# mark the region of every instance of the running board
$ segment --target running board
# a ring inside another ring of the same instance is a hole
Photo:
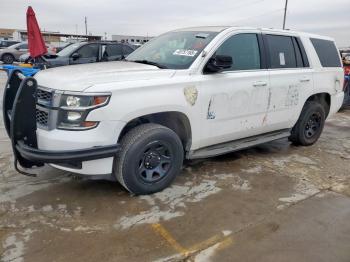
[[[290,129],[286,129],[259,135],[241,139],[211,146],[189,152],[187,155],[187,159],[196,159],[212,157],[244,149],[255,146],[261,144],[288,137],[290,136]]]

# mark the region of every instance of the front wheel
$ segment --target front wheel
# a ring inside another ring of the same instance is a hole
[[[322,105],[316,102],[312,101],[307,101],[304,107],[298,121],[292,130],[291,135],[288,139],[297,145],[308,146],[312,145],[317,142],[323,130],[325,122],[325,111]]]
[[[183,162],[184,154],[182,143],[177,134],[169,128],[156,124],[143,124],[132,129],[121,139],[121,151],[115,159],[115,175],[118,181],[130,192],[138,195],[149,194],[161,191],[170,185],[180,171]]]

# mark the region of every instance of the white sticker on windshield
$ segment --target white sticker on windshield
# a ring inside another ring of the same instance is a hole
[[[285,60],[285,56],[284,53],[279,53],[280,63],[281,66],[285,66],[286,64]]]
[[[198,52],[197,50],[192,50],[182,49],[178,49],[174,51],[173,55],[184,56],[194,57]]]

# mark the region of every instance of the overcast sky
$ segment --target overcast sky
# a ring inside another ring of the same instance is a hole
[[[152,36],[177,28],[202,25],[234,25],[281,28],[282,24],[285,0],[56,0],[0,0],[0,28],[25,28],[25,12],[28,5],[33,7],[42,30],[72,33],[84,33],[84,16],[88,16],[88,32],[102,36],[106,32],[108,36],[115,34],[147,35]],[[350,0],[289,0],[289,4],[287,20],[287,28],[332,36],[337,40],[338,46],[350,46]]]

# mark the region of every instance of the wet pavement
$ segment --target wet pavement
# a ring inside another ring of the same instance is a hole
[[[344,110],[329,120],[320,141],[312,147],[294,147],[285,139],[239,152],[211,159],[188,162],[172,187],[154,195],[137,197],[129,195],[118,183],[102,181],[88,181],[48,167],[40,172],[38,178],[26,177],[19,174],[13,169],[10,145],[0,120],[0,256],[3,261],[215,261],[350,261],[350,110]],[[3,90],[5,75],[0,73],[0,94]]]

